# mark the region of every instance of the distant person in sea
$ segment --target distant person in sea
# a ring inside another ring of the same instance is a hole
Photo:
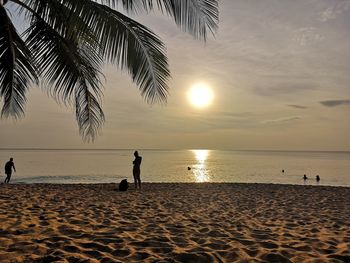
[[[320,176],[318,175],[316,175],[316,180],[318,184],[320,180]]]
[[[7,162],[6,161],[5,168],[5,173],[7,177],[6,178],[4,182],[5,183],[9,183],[11,178],[12,172],[12,167],[15,173],[16,171],[15,166],[13,160],[13,158],[9,158],[11,159]]]
[[[134,154],[135,158],[133,162],[133,174],[135,186],[135,189],[139,188],[140,190],[141,188],[140,169],[141,162],[143,157],[139,156],[138,151],[135,151]]]
[[[282,171],[283,174],[285,172],[283,168]]]
[[[303,178],[305,182],[308,178],[305,173],[303,177]]]

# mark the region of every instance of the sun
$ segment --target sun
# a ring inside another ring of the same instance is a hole
[[[187,92],[187,96],[190,103],[194,106],[199,108],[203,108],[207,107],[212,104],[212,103],[214,96],[213,92],[209,86],[205,84],[201,83],[196,83],[198,84],[193,85],[189,91]]]

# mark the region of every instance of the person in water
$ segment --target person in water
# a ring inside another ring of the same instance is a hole
[[[305,173],[303,177],[303,178],[305,182],[308,178]]]
[[[318,175],[316,175],[316,181],[319,182],[320,180],[320,176]]]
[[[16,172],[15,166],[13,160],[13,158],[9,158],[11,159],[7,162],[6,161],[5,168],[5,173],[7,177],[6,178],[4,182],[5,183],[9,183],[11,178],[12,172],[12,167],[15,172]]]
[[[140,169],[141,162],[143,157],[139,156],[138,151],[136,151],[134,152],[135,160],[133,162],[133,174],[135,186],[135,189],[139,188],[140,190],[141,188]]]

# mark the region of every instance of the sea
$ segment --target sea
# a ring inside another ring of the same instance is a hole
[[[141,173],[142,182],[198,182],[263,183],[309,185],[350,186],[350,152],[298,151],[239,151],[198,149],[194,150],[142,150],[138,152],[142,156]],[[0,149],[0,165],[4,166],[10,157],[14,158],[16,173],[12,174],[11,183],[57,183],[61,184],[90,183],[119,183],[123,178],[133,183],[132,166],[134,150],[119,150],[101,149],[97,150],[37,149]],[[5,179],[4,168],[0,169],[0,181]],[[316,183],[315,176],[320,175],[321,180]],[[308,177],[307,181],[302,178],[304,174]]]

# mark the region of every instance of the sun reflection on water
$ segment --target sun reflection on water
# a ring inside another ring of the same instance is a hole
[[[194,154],[197,162],[195,163],[197,164],[193,165],[193,169],[192,170],[195,177],[195,181],[198,182],[208,182],[210,181],[210,177],[209,172],[206,167],[206,161],[208,156],[210,152],[209,150],[191,150]]]

